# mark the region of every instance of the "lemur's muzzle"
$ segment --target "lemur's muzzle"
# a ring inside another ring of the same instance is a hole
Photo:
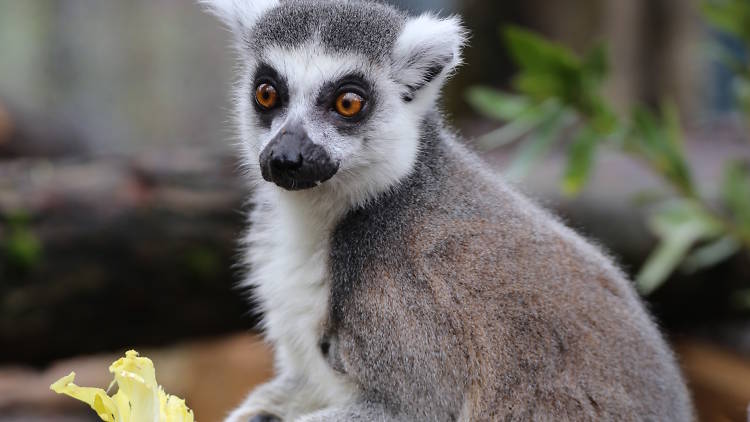
[[[267,181],[272,182],[287,190],[300,190],[314,187],[331,178],[338,171],[339,163],[333,161],[324,148],[310,140],[301,124],[291,124],[283,128],[277,136],[272,139],[260,155],[260,165],[263,178]]]

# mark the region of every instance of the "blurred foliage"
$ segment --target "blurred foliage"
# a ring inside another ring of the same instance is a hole
[[[734,73],[734,90],[736,94],[738,104],[750,118],[750,58],[748,48],[750,44],[750,0],[706,0],[702,5],[702,13],[707,21],[718,30],[734,38],[745,46],[744,57],[738,57],[730,51],[726,51],[726,47],[716,46],[717,52],[721,60]]]
[[[520,140],[518,151],[506,174],[512,180],[521,179],[556,143],[567,142],[567,165],[561,178],[561,190],[570,197],[580,193],[588,181],[600,148],[604,147],[621,152],[645,164],[675,191],[671,198],[652,200],[653,209],[647,224],[660,241],[637,276],[637,286],[644,295],[654,291],[678,268],[691,272],[715,265],[743,249],[750,249],[750,164],[742,162],[727,162],[721,196],[722,206],[716,206],[701,195],[694,182],[690,165],[685,154],[682,128],[677,107],[666,101],[657,112],[643,106],[636,106],[628,116],[619,117],[602,91],[609,73],[609,62],[605,45],[598,45],[581,57],[565,46],[550,41],[522,28],[508,27],[502,31],[502,37],[519,71],[512,84],[517,93],[511,94],[484,87],[472,87],[467,93],[468,102],[485,116],[506,122],[501,128],[479,139],[480,147],[493,148]],[[703,8],[706,18],[718,28],[741,39],[746,46],[750,46],[750,0],[718,0],[706,3]],[[747,108],[750,118],[750,68],[747,62],[727,61],[736,76],[739,105]]]
[[[4,226],[5,234],[0,241],[0,250],[2,250],[3,256],[0,262],[5,261],[10,271],[25,272],[29,271],[38,265],[42,257],[42,246],[39,240],[30,229],[30,217],[24,212],[19,211],[11,214],[6,219]]]

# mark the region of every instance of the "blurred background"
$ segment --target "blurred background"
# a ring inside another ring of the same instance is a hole
[[[226,124],[233,64],[226,31],[189,0],[0,0],[0,421],[94,421],[88,407],[47,390],[54,380],[75,369],[79,385],[107,387],[107,365],[133,347],[155,359],[158,379],[169,392],[185,397],[200,421],[218,421],[256,384],[272,374],[270,352],[253,333],[257,318],[244,293],[234,288],[242,273],[235,265],[249,190],[242,182]],[[393,3],[412,11],[435,10],[462,15],[472,34],[464,66],[446,89],[443,109],[463,136],[499,172],[586,236],[607,248],[632,277],[678,352],[702,420],[745,420],[750,396],[750,60],[750,0],[647,0],[400,0]]]

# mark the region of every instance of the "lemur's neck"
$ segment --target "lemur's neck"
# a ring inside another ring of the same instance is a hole
[[[440,201],[442,194],[453,177],[459,177],[460,169],[459,159],[455,155],[455,148],[453,136],[444,129],[442,118],[438,113],[432,113],[424,118],[420,127],[419,138],[419,151],[411,171],[393,186],[360,206],[350,207],[347,211],[347,215],[354,213],[371,213],[379,208],[418,208],[429,206],[435,201]]]
[[[352,205],[348,212],[359,208],[376,207],[385,200],[400,195],[413,195],[417,193],[415,184],[420,185],[419,189],[426,191],[439,190],[441,184],[437,179],[443,179],[443,175],[453,159],[448,152],[453,138],[445,131],[441,115],[435,111],[423,116],[419,129],[416,156],[409,171],[391,185],[383,189],[361,203]]]
[[[459,148],[454,148],[453,137],[443,129],[441,118],[436,114],[425,119],[420,130],[420,151],[412,171],[396,186],[365,205],[351,210],[336,224],[330,240],[332,293],[331,304],[346,302],[348,292],[353,291],[357,285],[369,279],[366,275],[373,262],[398,264],[392,259],[405,253],[404,245],[408,244],[413,237],[414,231],[432,221],[425,221],[425,215],[451,203],[456,187],[451,186],[452,179],[460,176],[466,169],[462,167]],[[341,306],[333,305],[329,323],[335,327],[346,318]]]
[[[425,197],[424,192],[439,192],[443,187],[443,182],[454,167],[456,159],[450,151],[453,144],[453,136],[446,132],[441,115],[436,111],[425,116],[420,126],[419,137],[419,151],[411,171],[392,189],[384,193],[380,199],[381,200],[396,196],[418,197]]]
[[[436,112],[432,112],[423,119],[420,129],[420,150],[414,166],[413,170],[404,182],[408,183],[408,179],[417,179],[423,176],[427,176],[426,172],[435,176],[443,171],[452,159],[448,151],[452,142],[452,136],[446,133],[442,116]]]

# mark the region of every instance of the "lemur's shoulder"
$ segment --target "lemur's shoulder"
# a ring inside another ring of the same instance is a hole
[[[627,280],[606,255],[560,222],[557,218],[519,193],[486,168],[480,158],[457,142],[453,136],[442,129],[439,122],[429,122],[423,126],[422,151],[412,174],[395,189],[363,207],[351,211],[333,231],[332,258],[334,286],[349,288],[365,280],[374,280],[386,273],[403,272],[434,280],[443,279],[458,283],[471,284],[476,291],[492,291],[507,285],[517,284],[524,289],[580,291],[581,300],[601,301],[603,296],[618,297],[624,307],[638,303]]]

